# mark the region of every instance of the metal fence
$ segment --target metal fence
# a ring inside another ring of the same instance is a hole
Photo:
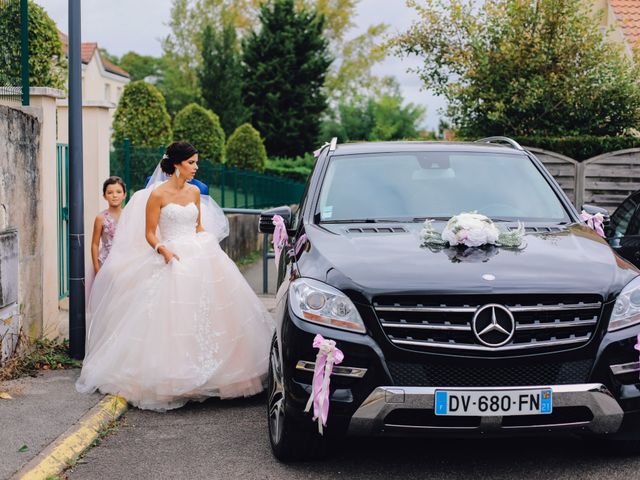
[[[19,25],[20,34],[19,38],[2,39],[17,48],[19,42],[20,56],[20,64],[16,65],[10,64],[3,59],[0,70],[0,98],[4,101],[19,103],[27,107],[30,103],[29,92],[29,80],[30,76],[29,63],[29,33],[28,10],[28,0],[0,0],[0,14],[6,14],[13,15],[14,10],[17,14],[15,20]]]
[[[57,174],[58,226],[57,230],[58,240],[58,276],[59,300],[69,296],[69,245],[68,241],[69,235],[69,185],[68,181],[69,161],[69,148],[67,144],[57,144]]]
[[[201,158],[196,178],[208,186],[210,195],[223,208],[261,209],[281,205],[298,203],[304,190],[304,183],[278,176],[268,175],[227,166],[223,164],[213,164]],[[122,177],[127,187],[128,195],[144,187],[147,180],[159,162],[164,152],[164,147],[148,148],[134,146],[126,140],[114,146],[110,157],[111,174]]]

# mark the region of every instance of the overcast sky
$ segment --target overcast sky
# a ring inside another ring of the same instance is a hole
[[[82,40],[86,42],[96,42],[110,52],[119,56],[131,50],[141,54],[157,56],[161,54],[160,40],[170,32],[166,24],[169,19],[171,0],[82,0]],[[402,60],[394,56],[389,56],[385,61],[376,67],[375,75],[393,75],[399,80],[406,101],[427,106],[426,128],[436,129],[439,117],[437,110],[445,105],[444,101],[420,89],[421,83],[417,75],[406,72],[407,68],[416,64],[416,60]],[[391,33],[406,29],[416,17],[415,12],[404,5],[404,0],[361,0],[356,21],[357,27],[353,29],[353,35],[357,35],[371,25],[377,23],[389,23]],[[68,6],[67,0],[36,0],[54,20],[62,31],[67,32]]]

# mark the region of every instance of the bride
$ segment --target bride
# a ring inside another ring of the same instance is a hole
[[[261,391],[267,373],[269,344],[274,327],[272,319],[234,264],[221,249],[218,242],[228,234],[228,223],[220,208],[207,196],[201,197],[198,188],[188,183],[198,170],[198,151],[188,142],[174,142],[170,146],[146,189],[136,192],[122,213],[111,252],[95,279],[89,300],[86,354],[81,374],[76,384],[77,391],[88,393],[96,390],[124,397],[129,403],[140,408],[162,411],[180,407],[190,400],[202,400],[211,396],[226,398],[252,395]]]

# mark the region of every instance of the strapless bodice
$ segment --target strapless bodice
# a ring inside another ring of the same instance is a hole
[[[198,207],[192,202],[184,206],[176,203],[170,203],[161,208],[159,223],[159,229],[163,241],[168,241],[175,240],[182,237],[194,236],[196,233],[196,226],[198,215]]]

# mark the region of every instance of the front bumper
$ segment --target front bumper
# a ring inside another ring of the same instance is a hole
[[[280,333],[287,395],[291,412],[299,421],[300,428],[310,428],[314,425],[303,411],[310,394],[316,350],[311,346],[316,333],[335,340],[345,355],[344,363],[335,368],[331,381],[331,402],[329,423],[332,429],[343,429],[352,435],[409,434],[428,435],[494,433],[499,435],[567,430],[587,434],[605,434],[640,431],[640,385],[638,374],[640,369],[634,347],[639,328],[607,334],[585,354],[577,351],[551,355],[547,358],[471,359],[453,355],[439,356],[402,351],[387,345],[373,321],[369,323],[373,331],[366,335],[335,330],[299,320],[286,308]],[[474,389],[486,392],[527,388],[553,388],[553,414],[539,415],[464,417],[434,415],[434,396],[436,390]],[[415,376],[428,368],[442,371],[427,378]],[[553,361],[559,364],[557,372],[546,365]],[[541,372],[541,375],[520,375],[521,371]],[[453,376],[451,372],[466,374]]]
[[[604,434],[617,432],[623,421],[624,413],[621,407],[606,387],[601,384],[553,385],[554,413],[547,415],[534,415],[503,417],[495,416],[471,417],[441,417],[434,414],[435,387],[382,386],[375,389],[360,406],[353,415],[347,432],[352,435],[372,435],[388,433],[469,432],[512,432],[538,430],[580,429],[596,434]],[[512,388],[483,388],[479,390],[490,393],[497,393]]]

